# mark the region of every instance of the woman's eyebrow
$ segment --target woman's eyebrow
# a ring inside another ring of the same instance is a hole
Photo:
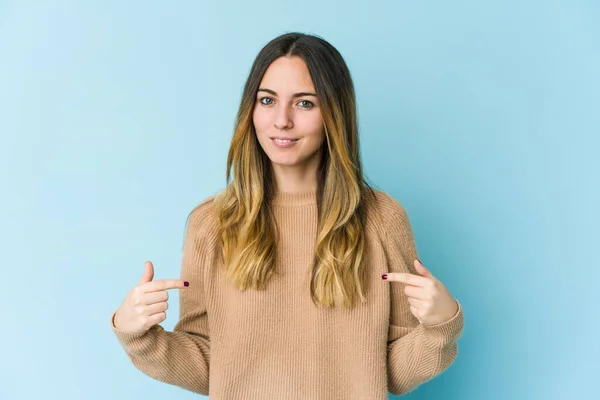
[[[308,92],[298,92],[300,93],[296,93],[292,96],[293,98],[305,96],[312,96],[316,97],[318,96],[314,93]],[[277,96],[277,94],[275,91],[265,88],[259,88],[258,91],[263,91],[271,94]]]

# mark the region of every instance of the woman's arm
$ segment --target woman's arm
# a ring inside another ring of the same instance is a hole
[[[132,362],[137,368],[152,378],[201,394],[208,394],[209,384],[210,344],[208,318],[203,290],[205,263],[210,260],[211,240],[203,234],[206,223],[205,212],[206,203],[202,203],[191,213],[186,231],[181,268],[181,279],[190,282],[189,287],[179,292],[180,300],[180,318],[173,331],[166,331],[161,325],[156,325],[146,332],[141,334],[128,333],[117,329],[111,319],[113,331]]]
[[[410,305],[404,290],[404,286],[390,281],[390,318],[387,351],[388,389],[392,394],[402,394],[408,392],[447,369],[456,358],[458,351],[457,340],[463,331],[464,319],[462,307],[458,302],[458,310],[454,316],[447,321],[433,326],[422,325],[410,311]],[[403,206],[392,197],[382,192],[379,202],[384,231],[383,240],[391,272],[418,274],[412,264],[418,257],[414,238],[408,216]]]
[[[409,324],[398,322],[390,325],[388,337],[388,354],[387,358],[388,372],[388,390],[393,394],[401,394],[406,393],[443,372],[450,366],[457,356],[458,348],[457,340],[461,333],[464,319],[462,308],[459,302],[459,310],[450,320],[441,324],[432,326],[425,326],[413,321]],[[397,306],[397,302],[391,302]],[[407,301],[404,299],[399,302]]]

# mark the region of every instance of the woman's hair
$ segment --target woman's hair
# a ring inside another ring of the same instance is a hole
[[[219,236],[226,275],[241,291],[249,288],[262,290],[275,270],[276,248],[278,232],[271,206],[275,190],[275,180],[270,160],[259,144],[253,123],[253,113],[260,82],[271,63],[281,57],[298,56],[306,63],[317,94],[325,133],[318,172],[317,202],[318,218],[317,232],[312,270],[306,269],[311,275],[311,296],[313,303],[328,306],[341,305],[352,308],[357,296],[364,302],[366,285],[364,251],[365,245],[364,230],[366,211],[365,198],[375,194],[364,178],[361,164],[354,88],[349,70],[342,56],[331,44],[319,37],[300,33],[286,33],[272,40],[259,52],[252,66],[244,88],[227,159],[226,188],[216,196],[214,204],[219,215]],[[235,177],[231,182],[231,171]]]

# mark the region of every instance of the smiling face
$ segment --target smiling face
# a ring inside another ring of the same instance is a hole
[[[325,138],[321,113],[314,86],[305,62],[298,56],[291,57],[280,57],[270,64],[261,81],[256,96],[256,102],[253,114],[253,122],[259,143],[271,161],[275,173],[292,168],[304,171],[308,169],[316,171],[319,160],[319,150]],[[288,138],[294,141],[278,141],[274,138]]]

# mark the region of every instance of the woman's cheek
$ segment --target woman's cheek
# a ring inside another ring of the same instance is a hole
[[[309,130],[311,133],[311,135],[317,136],[324,135],[324,131],[323,122],[321,118],[320,114],[318,114],[314,116],[313,117],[308,125],[309,126]]]
[[[261,111],[255,111],[253,115],[253,120],[255,128],[258,132],[261,132],[265,130],[265,129],[268,125],[268,115],[265,113]]]

